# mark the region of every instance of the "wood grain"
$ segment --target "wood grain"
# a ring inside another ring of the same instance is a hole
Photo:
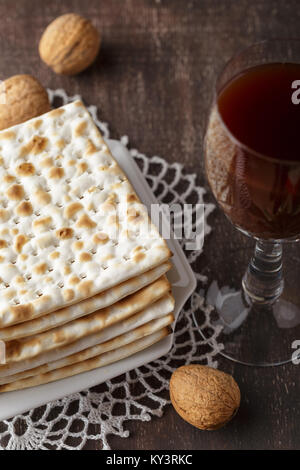
[[[197,172],[200,183],[204,183],[202,160],[202,138],[214,80],[218,71],[231,56],[240,49],[258,40],[275,37],[298,37],[300,28],[299,2],[295,0],[159,0],[53,0],[48,2],[37,0],[0,0],[0,79],[19,73],[33,73],[46,87],[66,89],[70,95],[80,93],[86,104],[95,103],[101,111],[101,119],[108,122],[113,136],[129,135],[131,144],[149,155],[158,154],[170,161],[181,161],[189,172]],[[241,388],[242,400],[240,412],[226,428],[213,432],[201,432],[182,421],[169,406],[163,417],[147,423],[129,422],[127,426],[132,433],[129,439],[111,438],[112,449],[296,449],[300,446],[299,372],[295,366],[286,366],[267,370],[239,367],[220,359],[220,368],[234,375]],[[84,73],[72,78],[57,76],[40,61],[37,50],[39,39],[46,25],[57,16],[67,12],[77,12],[91,18],[103,36],[102,50],[95,64]],[[229,283],[233,272],[238,269],[243,256],[244,238],[240,240],[240,251],[230,239],[231,226],[217,210],[210,220],[214,227],[213,234],[206,240],[205,253],[201,261],[202,269]],[[95,449],[101,448],[100,442],[88,441],[87,447]],[[21,419],[17,426],[20,434],[24,433],[24,423]]]

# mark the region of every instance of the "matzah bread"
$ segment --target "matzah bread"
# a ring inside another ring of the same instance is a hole
[[[153,320],[141,326],[110,340],[95,346],[86,349],[82,351],[58,360],[33,368],[17,374],[8,376],[0,381],[1,384],[11,383],[25,378],[34,376],[39,374],[43,374],[50,371],[68,366],[91,358],[133,342],[140,338],[144,337],[157,331],[171,324],[174,320],[173,314],[169,314],[155,320]]]
[[[59,326],[113,304],[127,296],[137,291],[156,280],[170,269],[172,263],[166,262],[139,276],[126,281],[119,285],[105,291],[95,296],[59,310],[32,320],[5,328],[0,331],[0,340],[9,341],[14,339],[23,338],[37,334]]]
[[[46,351],[59,348],[65,345],[73,342],[83,337],[100,331],[106,327],[118,322],[144,309],[165,295],[170,289],[170,284],[166,277],[162,276],[161,278],[137,292],[129,296],[113,305],[72,321],[61,326],[45,332],[28,338],[9,341],[5,343],[6,349],[6,364],[32,358]]]
[[[0,132],[0,182],[1,186],[0,213],[0,328],[29,320],[72,304],[110,288],[165,262],[171,255],[167,245],[149,219],[145,209],[139,200],[128,180],[112,156],[100,133],[83,104],[77,101],[42,116]]]
[[[174,298],[168,294],[144,310],[134,315],[111,326],[105,328],[99,332],[82,338],[73,343],[64,346],[56,350],[52,350],[35,357],[22,361],[8,364],[0,367],[0,383],[5,383],[8,376],[37,367],[44,364],[50,363],[97,345],[119,336],[151,321],[160,318],[173,312],[174,306]]]
[[[124,346],[105,353],[87,360],[45,373],[46,374],[41,374],[18,381],[8,384],[0,386],[0,392],[5,392],[22,389],[56,381],[68,377],[108,365],[123,359],[149,347],[167,336],[170,332],[170,328],[166,327],[159,331],[137,340]],[[101,368],[99,371],[99,382],[101,382]]]

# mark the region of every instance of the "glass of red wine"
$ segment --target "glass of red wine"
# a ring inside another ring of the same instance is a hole
[[[222,328],[220,339],[225,347],[221,352],[224,356],[242,364],[263,366],[276,365],[297,360],[297,349],[300,345],[300,278],[299,283],[299,303],[284,296],[287,286],[284,280],[282,265],[282,248],[284,242],[297,241],[300,237],[300,41],[284,41],[274,40],[255,44],[234,58],[228,63],[217,81],[213,103],[210,112],[205,139],[205,163],[207,179],[213,194],[219,206],[235,227],[245,234],[255,239],[256,244],[253,256],[240,283],[240,288],[226,293],[224,301],[214,302],[217,318],[216,323]],[[293,321],[281,321],[289,317]]]

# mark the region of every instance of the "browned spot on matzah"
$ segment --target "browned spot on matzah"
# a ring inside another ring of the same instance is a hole
[[[108,212],[114,210],[115,208],[115,203],[117,199],[116,195],[115,193],[111,193],[105,201],[101,206],[101,209]]]
[[[7,246],[7,242],[4,240],[0,239],[0,249],[8,247]]]
[[[107,234],[102,232],[98,233],[93,236],[93,242],[97,244],[104,244],[108,242],[109,238]]]
[[[88,168],[88,166],[86,162],[79,162],[77,166],[77,170],[79,175],[83,174]]]
[[[133,251],[134,253],[139,252],[143,250],[143,247],[142,246],[139,246],[135,247]]]
[[[81,294],[85,297],[89,297],[91,294],[93,286],[93,282],[90,280],[88,281],[83,281],[79,284],[78,289]]]
[[[14,139],[16,135],[15,134],[13,131],[5,131],[0,134],[0,139]]]
[[[14,360],[20,356],[22,352],[23,344],[22,340],[16,340],[10,341],[6,343],[6,358],[13,362],[14,362]],[[41,344],[40,340],[33,337],[31,339],[27,339],[26,343],[30,349],[34,349]]]
[[[32,124],[34,128],[34,129],[38,129],[42,124],[44,122],[40,119],[36,120],[32,123]]]
[[[119,224],[119,219],[117,215],[114,214],[108,217],[108,225],[114,225],[118,226]]]
[[[24,190],[22,185],[14,184],[8,188],[7,193],[8,198],[12,200],[19,200],[23,199],[24,195]]]
[[[21,341],[17,340],[13,340],[15,341],[9,341],[6,345],[5,351],[6,357],[7,358],[13,359],[13,357],[18,355],[22,350],[22,345]]]
[[[52,167],[49,172],[49,178],[54,179],[61,179],[64,175],[64,169],[61,167]]]
[[[29,319],[33,316],[34,312],[34,309],[32,304],[30,303],[28,304],[13,306],[10,307],[10,311],[15,315],[18,320],[18,322],[25,321]],[[12,342],[10,342],[6,344],[10,344]]]
[[[24,280],[23,276],[20,275],[16,277],[15,280],[16,283],[21,284],[25,283],[25,278]]]
[[[73,229],[71,228],[61,228],[56,231],[56,236],[61,239],[67,239],[72,238],[73,234]]]
[[[16,173],[21,176],[30,176],[34,174],[35,172],[35,168],[33,164],[29,162],[25,162],[21,164],[16,168]]]
[[[33,226],[36,228],[41,229],[39,228],[44,228],[48,227],[51,223],[52,221],[52,217],[50,216],[39,219],[38,219],[33,222]]]
[[[38,136],[36,135],[25,145],[20,149],[20,156],[24,156],[30,153],[36,155],[44,151],[48,143],[48,139],[45,137]]]
[[[90,229],[96,227],[97,224],[89,218],[89,216],[85,214],[83,214],[79,219],[76,225],[79,228],[85,228]]]
[[[80,254],[80,261],[83,262],[87,262],[91,260],[92,258],[91,254],[86,252],[84,252]]]
[[[61,151],[66,145],[66,143],[64,139],[62,138],[60,139],[58,139],[55,144],[56,144],[56,145]]]
[[[64,275],[69,275],[71,273],[71,269],[69,265],[65,265],[64,270]]]
[[[38,189],[34,194],[35,198],[36,198],[37,202],[43,205],[46,205],[50,203],[51,199],[51,195],[42,189]]]
[[[111,189],[114,190],[114,189],[118,189],[123,185],[121,184],[123,183],[119,182],[117,183],[116,183],[112,185],[111,184]]]
[[[126,229],[127,230],[122,230],[121,234],[121,238],[130,238],[130,234],[128,230]]]
[[[135,195],[137,194],[132,193],[128,195],[127,196],[127,202],[129,203],[133,202],[137,202],[138,200],[137,196]]]
[[[40,163],[41,167],[44,168],[48,168],[53,166],[53,158],[51,157],[46,157],[48,158],[44,158]]]
[[[128,211],[128,222],[137,223],[141,222],[144,218],[140,211],[136,210],[133,208],[129,210]]]
[[[84,303],[83,304],[83,309],[85,314],[87,314],[93,311],[94,306],[94,302],[93,297],[89,299],[86,299]],[[98,293],[97,298],[99,298],[103,295]]]
[[[60,253],[56,251],[54,252],[53,252],[49,255],[51,259],[55,259],[59,258],[60,254]]]
[[[88,191],[90,193],[94,192],[98,189],[97,188],[96,186],[93,186],[89,188]]]
[[[28,216],[32,214],[33,212],[33,208],[30,202],[26,201],[24,201],[18,205],[16,209],[16,213],[20,216]]]
[[[66,339],[66,336],[64,331],[63,330],[59,330],[55,332],[54,332],[52,336],[52,339],[53,343],[57,344],[64,343]]]
[[[72,218],[77,212],[81,210],[83,206],[79,203],[77,202],[75,202],[67,206],[64,212],[64,216],[68,219]]]
[[[73,290],[71,289],[64,289],[63,292],[64,299],[68,302],[72,301],[74,298],[75,294]]]
[[[114,204],[110,202],[111,203],[106,203],[106,202],[101,205],[101,211],[106,212],[111,212],[115,210],[115,206]]]
[[[17,253],[21,253],[23,247],[29,240],[25,235],[21,234],[16,237],[14,246]]]
[[[83,248],[84,244],[82,241],[77,241],[75,242],[74,242],[73,246],[75,250],[79,251],[80,250]]]
[[[72,276],[69,280],[69,282],[71,285],[75,285],[79,283],[80,283],[80,278],[76,276]]]
[[[121,171],[120,167],[115,163],[109,167],[108,172],[112,175],[116,175],[122,177],[125,182],[127,179],[123,173]]]
[[[0,256],[0,262],[2,263],[5,259],[3,256]]]
[[[75,129],[75,136],[78,137],[83,135],[86,129],[87,125],[86,121],[83,121],[79,123]]]
[[[13,175],[7,174],[3,177],[3,181],[6,183],[13,183],[11,182],[15,181],[15,177]]]
[[[40,264],[34,267],[33,269],[36,274],[40,275],[44,274],[47,270],[48,267],[46,263],[40,263]]]
[[[49,116],[54,117],[58,117],[62,115],[65,111],[64,109],[60,108],[56,109],[55,109],[51,111],[48,115]]]
[[[26,261],[28,259],[28,255],[26,254],[21,254],[20,257],[22,261]]]
[[[11,300],[14,296],[15,298],[16,292],[13,290],[6,290],[6,293],[5,291],[4,295],[7,300]]]
[[[86,149],[86,155],[90,155],[97,152],[98,150],[96,146],[94,144],[89,138],[88,141]]]
[[[37,299],[36,299],[35,303],[40,304],[40,305],[47,304],[51,299],[52,298],[48,295],[44,295],[44,294],[41,296]]]
[[[7,221],[10,215],[9,211],[4,209],[0,209],[0,219],[3,223],[3,221]]]
[[[141,252],[140,253],[136,253],[133,258],[133,260],[135,263],[139,263],[146,257],[145,253]]]
[[[102,258],[100,258],[104,261],[107,261],[113,259],[114,257],[113,255],[109,253],[109,254],[106,255]]]

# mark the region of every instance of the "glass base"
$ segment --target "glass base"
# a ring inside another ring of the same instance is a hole
[[[261,305],[251,305],[245,297],[242,291],[235,291],[227,287],[219,289],[215,281],[210,287],[207,294],[207,303],[214,307],[211,319],[211,323],[214,327],[218,326],[220,330],[217,341],[221,345],[220,354],[224,357],[238,363],[249,366],[259,366],[264,367],[281,365],[291,362],[298,364],[300,357],[300,308],[296,305],[281,297],[272,307]],[[209,331],[201,330],[196,312],[193,319],[202,337],[210,344]]]
[[[259,366],[263,367],[280,365],[292,362],[298,365],[300,354],[300,292],[299,288],[300,270],[300,248],[299,243],[286,243],[283,247],[283,275],[284,281],[283,292],[277,301],[271,306],[262,304],[252,305],[243,294],[242,281],[254,251],[254,240],[244,235],[229,224],[223,225],[222,230],[226,235],[216,234],[216,240],[213,235],[208,241],[207,252],[210,242],[215,254],[207,259],[207,288],[202,293],[206,301],[206,305],[212,307],[209,323],[218,327],[220,331],[218,335],[210,328],[201,326],[206,324],[203,311],[194,311],[194,321],[201,335],[214,349],[218,348],[220,355],[235,362],[249,366]],[[215,249],[216,241],[218,249]]]

